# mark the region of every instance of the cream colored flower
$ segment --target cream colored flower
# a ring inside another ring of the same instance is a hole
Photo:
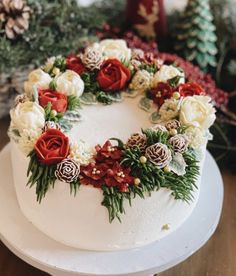
[[[160,108],[159,110],[160,120],[162,122],[166,122],[172,119],[173,119],[178,116],[178,111],[179,113],[178,107],[179,101],[172,98],[173,99],[167,99]]]
[[[153,81],[153,86],[155,87],[160,82],[166,82],[171,79],[177,76],[181,76],[180,77],[178,84],[184,83],[185,81],[185,79],[184,72],[182,72],[178,69],[175,67],[171,65],[162,65],[159,71],[158,70],[154,76]]]
[[[207,143],[207,137],[206,137],[201,129],[197,127],[189,127],[185,130],[185,134],[188,138],[189,142],[189,146],[190,146],[195,149],[199,148],[203,145]]]
[[[42,69],[46,72],[47,72],[47,73],[51,71],[51,70],[54,66],[54,65],[56,58],[57,57],[53,56],[49,58],[48,58],[45,64]]]
[[[45,72],[41,69],[36,69],[31,72],[28,77],[28,81],[24,82],[24,89],[27,96],[31,98],[34,92],[34,89],[38,89],[39,88],[43,89],[47,89],[52,79],[49,74]]]
[[[32,151],[37,140],[41,134],[42,133],[42,129],[24,129],[21,133],[21,135],[18,140],[18,144],[21,151],[26,155],[27,155]]]
[[[72,95],[79,97],[83,94],[84,88],[84,83],[83,81],[77,73],[71,70],[66,70],[65,72],[60,75],[56,78],[56,83],[57,91],[59,91],[67,96]]]
[[[94,148],[90,147],[87,143],[81,140],[79,142],[75,142],[71,144],[70,149],[70,153],[69,158],[73,159],[74,160],[81,165],[87,165],[92,161],[95,154],[95,152]]]
[[[151,87],[152,81],[152,77],[153,77],[148,71],[144,70],[140,70],[136,72],[136,73],[132,79],[132,81],[129,86],[131,90],[139,91],[140,92],[144,92]]]
[[[206,96],[200,96],[194,95],[196,96],[189,96],[183,99],[183,100],[180,107],[180,113],[179,118],[182,125],[192,126],[197,127],[201,129],[206,130],[214,123],[216,117],[215,113],[216,111],[212,104],[210,103],[211,99],[210,97]]]
[[[10,111],[11,121],[11,128],[13,128],[19,131],[20,135],[22,134],[25,129],[38,130],[43,128],[45,123],[45,114],[44,110],[40,105],[35,102],[27,101],[28,102],[19,103],[15,108]]]
[[[99,47],[104,56],[108,58],[115,58],[121,61],[124,60],[129,61],[131,57],[131,49],[128,48],[126,43],[124,40],[120,39],[104,39],[99,43]]]

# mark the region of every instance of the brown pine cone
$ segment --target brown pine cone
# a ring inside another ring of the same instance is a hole
[[[146,140],[146,136],[139,133],[135,133],[133,134],[132,134],[130,138],[128,140],[126,144],[126,148],[130,148],[131,149],[136,148],[136,147],[140,149],[141,152],[144,152],[147,146]]]
[[[30,7],[26,5],[25,1],[21,0],[2,0],[0,3],[0,21],[2,21],[5,31],[6,36],[10,39],[15,39],[17,35],[24,33],[24,31],[28,29],[29,25],[29,20],[31,11]]]
[[[82,61],[86,68],[90,70],[100,69],[100,67],[104,59],[101,52],[97,49],[92,47],[87,47],[82,57]]]
[[[55,175],[58,180],[68,183],[70,183],[77,180],[79,176],[80,171],[80,167],[78,163],[77,163],[72,159],[67,158],[60,162],[61,163],[57,164],[57,168],[55,172]]]
[[[159,168],[163,168],[169,164],[172,159],[171,152],[165,144],[160,143],[156,143],[156,144],[150,146],[146,149],[145,154],[146,157]]]
[[[186,136],[181,134],[178,134],[174,136],[169,139],[169,143],[172,145],[175,152],[183,153],[187,150],[188,146],[189,143],[187,138]]]
[[[165,127],[169,130],[174,129],[178,129],[181,125],[179,121],[175,119],[171,120],[170,120],[166,122]]]

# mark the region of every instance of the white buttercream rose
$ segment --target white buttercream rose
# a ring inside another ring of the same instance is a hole
[[[154,76],[153,81],[153,86],[155,87],[160,82],[166,82],[171,79],[175,77],[179,76],[180,78],[177,84],[177,85],[185,82],[185,79],[184,72],[182,72],[177,68],[171,65],[162,65],[160,69],[161,70],[158,70]]]
[[[39,89],[37,88],[45,89],[49,88],[49,85],[52,80],[52,79],[49,74],[40,69],[41,68],[34,70],[30,73],[28,77],[28,81],[24,82],[24,89],[27,95],[27,96],[32,97],[32,96],[34,92],[34,88]]]
[[[120,39],[104,39],[106,40],[102,40],[99,44],[99,47],[105,57],[110,58],[115,58],[121,61],[122,60],[124,60],[129,61],[131,57],[131,49],[128,48],[126,43],[124,40]]]
[[[173,99],[167,99],[162,105],[159,110],[160,120],[162,122],[166,122],[177,117],[179,112],[179,101],[175,99],[171,98]]]
[[[215,112],[216,112],[215,108],[213,106],[210,102],[211,98],[207,96],[200,96],[194,95],[196,96],[189,96],[183,99],[182,103],[181,104],[179,118],[182,125],[193,126],[202,129],[206,130],[207,129],[213,124],[216,118]]]
[[[145,70],[140,70],[136,72],[136,73],[132,79],[131,83],[130,83],[129,87],[131,90],[135,90],[140,92],[144,92],[151,87],[152,79],[153,76],[147,71]]]
[[[84,83],[80,76],[75,72],[71,70],[66,70],[65,72],[60,75],[56,78],[56,88],[59,92],[64,94],[68,96],[71,95],[79,97],[83,94],[84,88]]]

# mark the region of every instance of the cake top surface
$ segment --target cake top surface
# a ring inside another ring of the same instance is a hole
[[[11,120],[9,135],[25,155],[29,156],[29,184],[36,187],[37,200],[40,202],[57,180],[68,183],[72,191],[76,193],[80,185],[92,185],[103,190],[104,198],[102,205],[108,208],[110,221],[124,212],[122,205],[123,200],[132,198],[136,194],[144,198],[146,193],[164,187],[172,189],[174,198],[190,201],[196,178],[199,173],[198,161],[198,152],[211,136],[209,130],[215,119],[215,111],[210,98],[205,93],[202,87],[185,79],[184,71],[173,64],[167,64],[150,53],[144,53],[141,49],[129,49],[124,40],[106,39],[88,46],[77,54],[73,54],[65,58],[61,56],[49,58],[43,66],[31,72],[24,86],[25,93],[17,97],[15,105],[10,112]]]

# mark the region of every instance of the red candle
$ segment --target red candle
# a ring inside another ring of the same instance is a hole
[[[166,33],[166,18],[164,8],[163,0],[127,0],[127,8],[126,12],[127,20],[131,25],[132,27],[138,31],[140,35],[150,39],[154,39],[154,38],[158,40],[164,37]]]

